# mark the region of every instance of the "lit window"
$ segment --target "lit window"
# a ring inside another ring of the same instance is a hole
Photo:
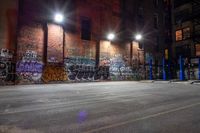
[[[196,56],[200,56],[200,44],[196,44]]]
[[[180,41],[183,40],[182,30],[177,30],[176,33],[176,41]]]
[[[183,40],[190,38],[190,28],[188,27],[186,28],[184,28],[183,31]]]

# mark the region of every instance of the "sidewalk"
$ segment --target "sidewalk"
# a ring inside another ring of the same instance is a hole
[[[182,81],[178,79],[168,80],[163,80],[159,79],[161,80],[142,80],[139,82],[144,83],[167,83],[165,84],[172,83],[186,84],[200,84],[200,80],[186,80]]]

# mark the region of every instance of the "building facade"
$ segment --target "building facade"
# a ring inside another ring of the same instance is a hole
[[[185,75],[187,79],[197,79],[198,71],[197,72],[198,62],[198,58],[200,55],[200,47],[199,43],[200,37],[199,30],[200,26],[199,22],[200,8],[200,2],[197,0],[184,0],[180,1],[178,0],[174,0],[173,3],[172,14],[172,18],[173,28],[172,26],[173,32],[173,38],[172,51],[174,60],[178,60],[178,59],[181,55],[184,59],[185,69]]]
[[[4,1],[3,4],[0,5],[0,80],[3,80],[3,82],[9,83],[11,82],[12,84],[15,80],[15,58],[14,58],[16,54],[16,46],[17,30],[18,12],[18,1],[16,0],[6,0],[8,1]]]
[[[14,67],[12,71],[15,83],[24,84],[59,82],[77,82],[103,80],[135,80],[148,78],[149,72],[148,63],[151,58],[155,66],[160,64],[165,52],[169,47],[169,42],[166,41],[170,34],[169,29],[165,24],[169,26],[166,18],[169,12],[169,6],[166,1],[156,0],[146,1],[142,0],[138,1],[126,0],[58,0],[19,0],[16,5],[17,12],[16,23],[17,27],[15,32],[16,34],[15,41],[12,48],[6,45],[0,47],[15,51],[12,58]],[[7,63],[0,61],[7,67],[0,69],[5,76],[1,78],[3,82],[8,82],[8,70]],[[54,17],[56,13],[62,13],[65,20],[61,23],[55,22]],[[138,33],[143,35],[142,41],[138,41],[134,40],[134,35]],[[106,38],[109,33],[115,33],[115,39],[111,41]],[[159,67],[155,67],[154,72],[154,77],[159,79]]]

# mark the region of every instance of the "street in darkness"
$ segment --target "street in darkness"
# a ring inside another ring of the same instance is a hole
[[[165,83],[152,83],[130,82],[99,82],[95,83],[60,84],[12,86],[0,86],[0,133],[196,133],[200,132],[200,117],[199,113],[200,107],[200,86],[197,84]]]

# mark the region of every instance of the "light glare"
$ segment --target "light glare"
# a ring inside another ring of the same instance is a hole
[[[63,22],[63,18],[64,19],[62,14],[58,13],[56,13],[54,18],[55,22],[59,23]]]
[[[107,39],[109,40],[113,40],[115,37],[116,36],[112,33],[110,33],[109,35],[108,33]]]
[[[135,39],[139,41],[140,40],[142,39],[142,35],[141,34],[137,34],[135,37]]]

